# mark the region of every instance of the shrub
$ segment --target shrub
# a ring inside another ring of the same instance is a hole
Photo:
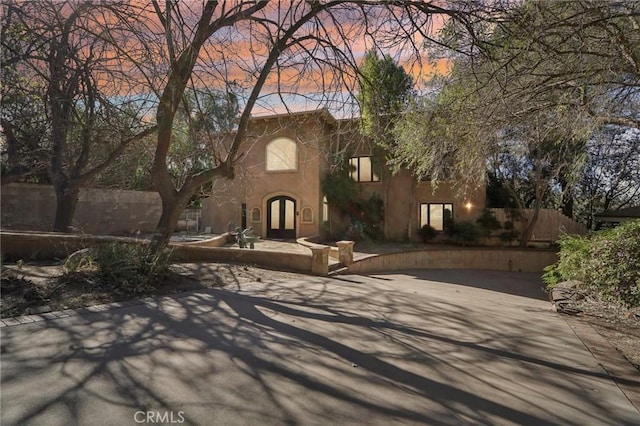
[[[437,235],[437,231],[431,226],[427,224],[423,225],[418,231],[418,233],[421,237],[423,242],[426,243],[434,239]]]
[[[563,279],[562,275],[558,272],[557,268],[557,264],[553,264],[545,267],[544,266],[542,278],[546,285],[547,289],[551,289],[557,286]]]
[[[513,230],[509,230],[501,232],[498,236],[501,242],[507,244],[512,245],[513,241],[517,240],[519,236],[518,232],[512,229]]]
[[[359,221],[353,220],[346,230],[344,238],[348,240],[355,241],[360,241],[364,239],[364,225]]]
[[[452,213],[449,209],[445,209],[444,211],[443,224],[443,230],[444,234],[448,236],[452,236],[454,228],[454,223]]]
[[[147,246],[119,243],[109,243],[82,250],[69,257],[65,263],[65,273],[62,280],[68,285],[82,285],[85,289],[87,285],[96,290],[109,292],[117,298],[124,298],[143,295],[151,293],[155,285],[159,284],[169,276],[170,270],[169,254],[165,252],[157,253],[152,253]]]
[[[577,280],[583,282],[602,299],[620,303],[628,307],[640,306],[640,219],[609,230],[597,232],[587,237],[573,236],[566,236],[560,239],[559,261],[546,269],[543,278],[550,288],[562,280]]]
[[[165,252],[152,253],[147,246],[117,243],[113,243],[99,246],[96,251],[97,277],[99,284],[106,290],[110,291],[116,295],[125,297],[146,294],[152,291],[153,287],[167,278],[170,273],[169,264],[169,254]]]
[[[464,246],[470,244],[477,243],[479,240],[481,235],[481,231],[478,226],[471,222],[465,221],[460,222],[456,222],[453,226],[452,233],[452,239],[454,243],[460,244]]]
[[[475,221],[481,228],[483,236],[489,236],[495,231],[501,229],[501,223],[496,219],[495,215],[491,210],[485,209],[480,217]]]

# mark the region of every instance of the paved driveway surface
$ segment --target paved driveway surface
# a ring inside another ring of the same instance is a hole
[[[317,424],[419,424],[442,425],[481,424],[524,424],[611,425],[640,424],[640,415],[563,319],[552,311],[540,289],[539,278],[531,274],[477,271],[410,271],[401,273],[310,279],[283,283],[259,283],[164,298],[132,306],[41,322],[2,328],[1,401],[1,425],[131,425],[155,422],[210,425]],[[622,378],[629,386],[638,386],[637,378]]]

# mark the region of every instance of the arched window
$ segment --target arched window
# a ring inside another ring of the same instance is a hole
[[[324,196],[323,199],[322,217],[322,221],[325,222],[329,221],[329,206],[328,201],[326,196]]]
[[[267,144],[266,149],[266,171],[291,171],[297,169],[297,146],[294,140],[286,138],[276,138]]]

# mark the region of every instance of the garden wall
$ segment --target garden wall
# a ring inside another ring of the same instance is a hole
[[[116,242],[139,244],[148,244],[147,240],[125,237],[57,233],[53,232],[21,231],[1,230],[0,235],[0,251],[3,257],[14,260],[18,259],[29,260],[47,260],[64,259],[74,252],[81,249],[94,246],[98,244],[106,244]]]
[[[10,259],[41,260],[63,259],[75,251],[100,244],[106,244],[116,242],[135,244],[148,244],[148,240],[123,237],[55,233],[50,232],[16,231],[3,230],[0,234],[0,245],[2,256]],[[190,262],[236,262],[259,265],[268,268],[306,273],[314,273],[312,255],[245,249],[247,250],[216,247],[221,241],[226,240],[227,234],[205,242],[193,243],[174,243],[169,246],[172,251],[172,256],[175,261]]]
[[[235,262],[258,265],[273,269],[300,272],[309,274],[312,273],[312,256],[303,254],[266,251],[255,249],[238,249],[211,247],[204,247],[191,244],[171,244],[172,256],[176,261],[191,262]]]
[[[541,272],[545,266],[552,264],[557,261],[557,254],[552,250],[504,248],[443,248],[435,250],[426,250],[392,253],[377,255],[358,260],[348,267],[349,273],[362,274],[385,271],[412,269],[471,269],[505,271]]]
[[[123,190],[104,188],[81,188],[73,225],[78,232],[92,234],[128,234],[138,231],[143,232],[153,232],[161,214],[161,200],[157,192]],[[1,189],[1,224],[3,229],[50,231],[53,225],[56,205],[54,189],[49,185],[29,184],[20,183],[3,185]]]

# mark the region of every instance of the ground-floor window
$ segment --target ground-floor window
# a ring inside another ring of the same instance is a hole
[[[429,225],[437,231],[443,231],[447,222],[453,220],[453,205],[449,203],[422,203],[420,206],[420,226]]]

